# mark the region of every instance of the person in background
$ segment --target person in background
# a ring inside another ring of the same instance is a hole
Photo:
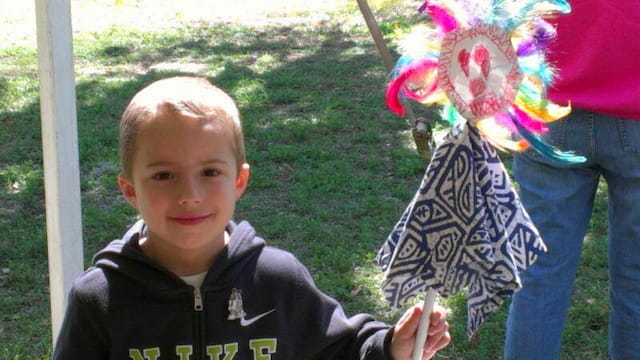
[[[548,247],[548,252],[540,256],[535,264],[522,274],[523,288],[512,299],[507,320],[504,353],[506,360],[558,360],[573,285],[580,259],[582,246],[591,216],[596,191],[601,177],[607,184],[609,230],[608,247],[610,313],[609,318],[609,359],[640,360],[640,62],[637,57],[640,52],[640,0],[571,0],[572,12],[554,19],[557,25],[557,38],[551,47],[547,60],[557,69],[557,75],[548,92],[549,98],[556,103],[573,105],[573,110],[567,119],[551,123],[545,139],[560,149],[573,151],[588,158],[585,163],[572,165],[558,164],[529,151],[514,156],[513,167],[514,176],[520,187],[521,199]]]

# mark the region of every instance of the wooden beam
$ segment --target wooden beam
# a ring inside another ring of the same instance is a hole
[[[382,59],[386,69],[388,72],[392,70],[395,63],[385,42],[376,20],[368,4],[368,0],[357,0],[360,10],[363,15],[365,21],[380,55]]]
[[[67,296],[74,278],[81,274],[84,268],[83,257],[78,148],[75,92],[70,5],[69,0],[36,0],[37,39],[39,59],[40,95],[46,210],[52,331],[52,336],[55,343],[63,320]]]
[[[427,162],[431,159],[432,150],[435,146],[432,134],[432,127],[428,119],[421,118],[417,118],[414,113],[410,103],[404,98],[400,99],[407,116],[413,126],[412,133],[417,150]],[[391,72],[394,66],[394,62],[375,18],[368,4],[368,0],[357,0],[361,12],[363,16],[387,71]]]

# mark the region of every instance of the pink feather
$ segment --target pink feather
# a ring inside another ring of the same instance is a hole
[[[407,74],[400,74],[388,85],[386,93],[386,99],[387,107],[392,111],[401,116],[405,115],[405,111],[401,101],[400,100],[400,91],[404,84],[404,82],[408,76]]]
[[[437,89],[437,82],[433,81],[424,91],[424,94],[419,95],[405,86],[413,80],[420,80],[430,71],[438,66],[438,63],[429,59],[421,59],[421,60],[411,63],[403,68],[396,78],[395,77],[387,87],[386,98],[388,108],[399,115],[404,115],[405,111],[401,101],[400,100],[400,96],[405,95],[419,101],[428,97],[431,93]]]
[[[532,132],[539,133],[545,133],[549,130],[542,121],[535,119],[531,117],[524,111],[517,106],[514,105],[513,107],[515,118],[518,122],[521,125],[528,130]]]
[[[445,9],[436,5],[434,5],[428,1],[424,1],[426,2],[419,8],[419,12],[424,12],[431,17],[433,21],[436,25],[443,33],[447,33],[459,26],[455,18]]]
[[[496,123],[502,126],[508,130],[512,133],[517,133],[517,129],[509,115],[505,113],[500,113],[494,117]]]

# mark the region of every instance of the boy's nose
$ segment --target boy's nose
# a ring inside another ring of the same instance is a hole
[[[182,205],[197,204],[202,201],[202,192],[199,185],[197,181],[189,179],[185,179],[181,184],[179,196],[179,203]]]

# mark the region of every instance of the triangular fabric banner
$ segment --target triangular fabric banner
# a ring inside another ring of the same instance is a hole
[[[446,298],[468,287],[468,319],[467,334],[471,336],[488,315],[521,287],[518,271],[525,270],[546,248],[537,230],[523,206],[496,151],[473,125],[465,123],[459,128],[454,128],[437,147],[418,191],[378,254],[378,262],[385,274],[382,287],[386,297],[394,308],[399,308],[430,287]]]

